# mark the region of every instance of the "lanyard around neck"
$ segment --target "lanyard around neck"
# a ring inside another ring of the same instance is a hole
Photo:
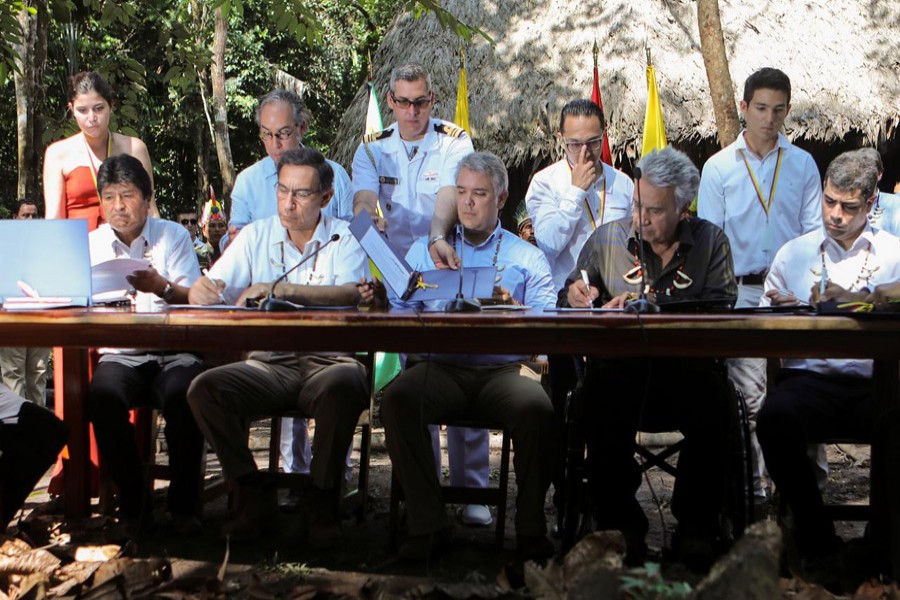
[[[84,135],[82,134],[90,164],[92,178],[97,191],[98,199],[100,194],[99,190],[97,176],[98,178],[99,165],[95,164],[94,155]],[[107,160],[111,154],[113,132],[109,131],[108,133],[107,154]]]
[[[769,216],[770,209],[773,201],[782,162],[783,154],[783,148],[779,147],[778,152],[776,166],[769,192],[768,199],[763,198],[762,191],[750,165],[745,153],[743,149],[739,149],[742,158],[755,190],[758,199],[767,217]]]

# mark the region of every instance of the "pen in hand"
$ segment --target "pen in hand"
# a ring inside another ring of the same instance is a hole
[[[228,304],[224,296],[224,283],[223,288],[218,291],[218,296],[221,304]],[[206,268],[201,269],[202,275],[208,278],[218,288],[216,281],[211,278],[209,274],[209,270]]]
[[[828,276],[827,272],[827,268],[823,260],[821,277],[819,287],[819,295],[822,296],[824,295],[827,287]]]
[[[590,283],[587,271],[585,269],[581,269],[580,272],[582,280],[585,285],[587,295],[590,300],[591,294],[590,287]],[[592,302],[588,301],[588,307],[592,307]]]

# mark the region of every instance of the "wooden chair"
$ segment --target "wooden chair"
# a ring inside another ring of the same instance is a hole
[[[356,493],[352,495],[359,500],[356,513],[358,523],[366,518],[368,508],[368,488],[372,430],[371,419],[375,397],[374,382],[375,384],[374,353],[370,352],[356,357],[367,370],[370,388],[369,395],[369,405],[360,415],[357,425],[361,437],[360,444],[359,472]],[[272,474],[278,487],[298,488],[309,483],[310,476],[306,474],[280,472],[280,443],[282,418],[308,418],[306,414],[296,410],[288,410],[272,416],[267,470]]]
[[[498,486],[494,487],[478,488],[459,486],[441,486],[444,503],[449,504],[477,504],[497,507],[495,538],[497,545],[502,547],[505,539],[505,530],[511,443],[508,432],[496,423],[480,421],[454,420],[441,424],[449,426],[502,431],[501,459]],[[389,518],[390,538],[390,545],[395,548],[397,544],[400,518],[400,502],[405,499],[403,491],[396,477],[392,474],[390,498],[390,514]]]

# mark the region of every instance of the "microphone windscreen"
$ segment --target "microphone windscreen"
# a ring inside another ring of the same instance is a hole
[[[337,241],[340,239],[340,235],[336,233],[332,235],[330,239],[333,242]]]
[[[633,172],[634,178],[637,179],[641,179],[642,175],[642,172],[640,167],[634,167]]]

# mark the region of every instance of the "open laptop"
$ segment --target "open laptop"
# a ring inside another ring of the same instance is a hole
[[[54,297],[68,302],[57,302],[54,306],[89,306],[92,292],[91,265],[88,238],[88,222],[81,219],[61,220],[0,220],[0,301],[6,304],[8,299],[20,299],[26,296],[19,284],[21,280],[42,297]],[[13,300],[7,308],[12,308]]]

